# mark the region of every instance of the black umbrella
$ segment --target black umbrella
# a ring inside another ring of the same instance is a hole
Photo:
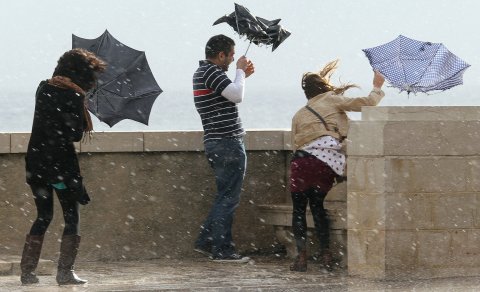
[[[88,109],[102,121],[106,123],[111,127],[123,119],[131,119],[148,125],[149,115],[154,102],[162,90],[157,83],[150,69],[144,52],[133,49],[123,44],[117,40],[106,30],[101,36],[95,39],[85,39],[72,35],[72,48],[84,48],[94,53],[102,59],[107,62],[107,69],[99,76],[97,85],[95,89],[88,93]]]
[[[252,42],[257,45],[261,45],[272,46],[272,51],[274,51],[284,40],[290,36],[290,32],[282,27],[279,23],[281,19],[270,21],[260,17],[255,16],[245,7],[235,3],[235,11],[218,19],[213,25],[225,22],[231,26],[240,36],[245,36],[252,44]]]

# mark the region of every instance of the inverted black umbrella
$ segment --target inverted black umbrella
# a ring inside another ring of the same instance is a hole
[[[225,22],[231,26],[240,36],[245,36],[252,44],[261,45],[272,46],[272,51],[274,51],[284,40],[290,36],[290,32],[282,27],[279,23],[281,19],[270,21],[260,17],[255,16],[245,7],[236,3],[235,4],[235,11],[218,19],[213,25]]]
[[[446,90],[463,83],[462,77],[464,72],[470,65],[449,51],[443,44],[420,41],[408,38],[401,35],[394,40],[388,43],[375,47],[363,50],[368,58],[373,69],[382,73],[392,86],[400,89],[400,91],[415,92],[426,92],[438,90]]]
[[[107,68],[98,78],[97,86],[87,94],[89,111],[111,127],[123,119],[131,119],[147,125],[151,109],[155,100],[162,91],[155,79],[149,67],[146,57],[145,52],[136,50],[129,47],[117,40],[106,30],[101,36],[95,39],[85,39],[72,35],[72,48],[84,48],[94,53],[103,60],[107,62]]]

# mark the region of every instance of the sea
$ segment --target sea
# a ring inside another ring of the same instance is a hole
[[[201,120],[194,106],[192,93],[190,92],[163,93],[156,99],[151,111],[148,125],[130,120],[124,120],[111,127],[92,116],[95,131],[171,131],[202,130]],[[278,93],[262,94],[254,92],[247,92],[243,102],[239,104],[239,112],[245,129],[290,129],[292,117],[298,109],[306,103],[306,98],[300,93],[282,94]],[[29,132],[33,121],[34,103],[34,93],[23,93],[8,93],[8,96],[0,96],[0,100],[4,104],[0,108],[0,132],[6,133],[11,132]]]

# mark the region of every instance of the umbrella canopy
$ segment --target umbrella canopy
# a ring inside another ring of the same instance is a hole
[[[131,119],[148,125],[149,115],[154,102],[162,90],[157,83],[150,69],[144,52],[133,49],[123,44],[117,40],[106,30],[101,36],[95,39],[85,39],[72,35],[72,48],[84,48],[94,53],[108,63],[105,71],[98,76],[97,87],[87,94],[89,111],[111,127],[123,119]]]
[[[373,69],[382,73],[392,86],[398,88],[402,91],[413,92],[426,92],[438,90],[446,90],[458,85],[463,84],[463,73],[470,65],[449,51],[443,44],[419,41],[401,35],[394,40],[388,43],[375,47],[363,50],[370,62]]]
[[[274,51],[284,40],[290,36],[290,32],[282,27],[279,23],[281,19],[270,21],[263,18],[254,16],[246,7],[235,3],[235,11],[218,19],[213,25],[225,22],[231,26],[240,36],[244,36],[256,45],[261,45],[272,46],[272,51]]]

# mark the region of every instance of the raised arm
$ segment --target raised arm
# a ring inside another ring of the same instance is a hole
[[[366,97],[350,98],[344,97],[342,101],[338,106],[341,110],[348,111],[361,111],[361,106],[374,106],[378,104],[385,95],[381,88],[383,85],[385,80],[383,76],[379,72],[375,71],[373,79],[373,88],[369,95]]]

